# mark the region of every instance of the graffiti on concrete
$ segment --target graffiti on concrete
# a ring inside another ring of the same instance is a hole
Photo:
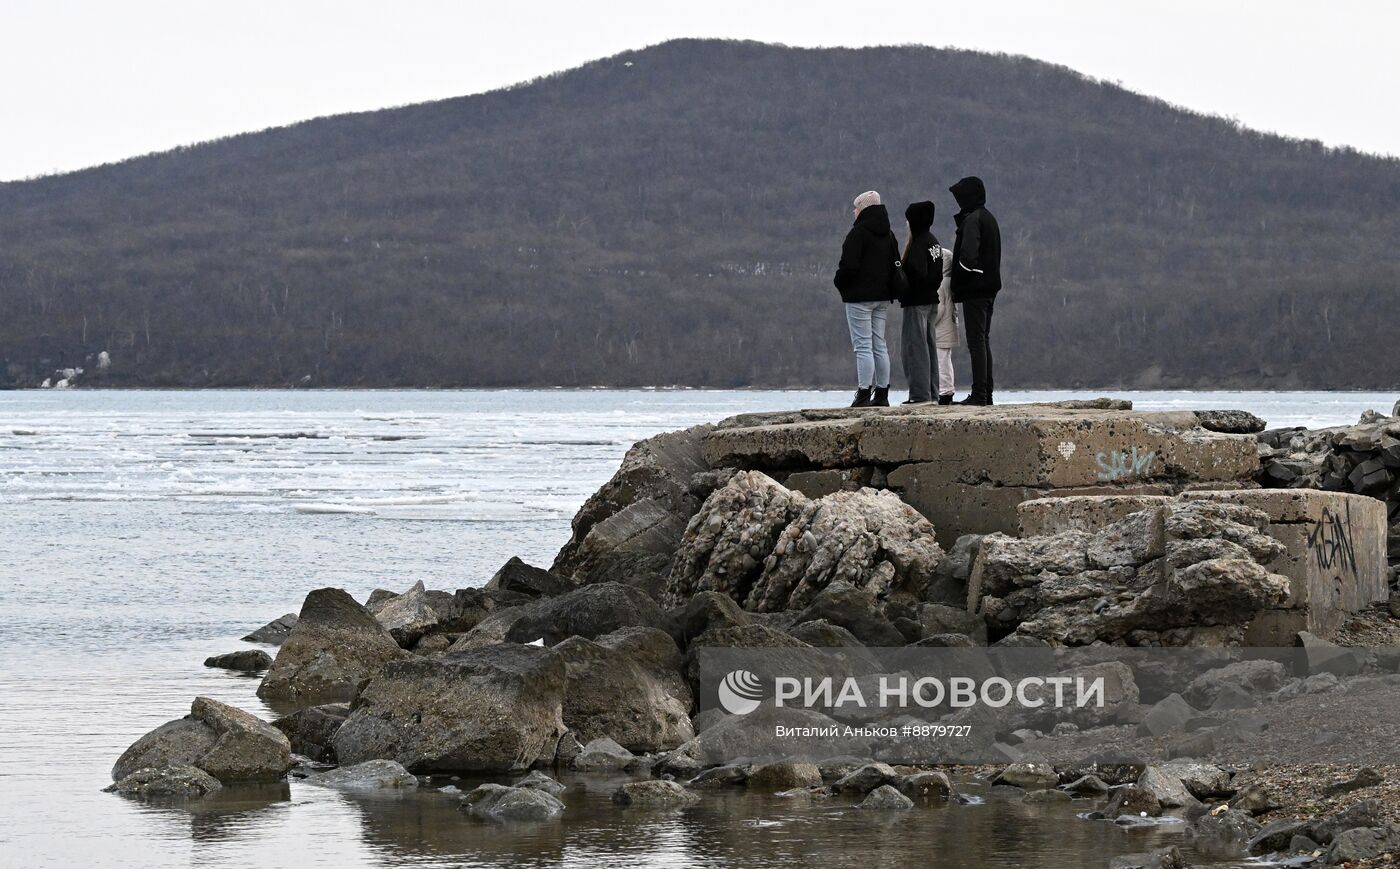
[[[1136,446],[1129,451],[1117,450],[1107,453],[1101,452],[1096,455],[1095,461],[1098,468],[1097,478],[1102,481],[1111,482],[1144,475],[1149,469],[1156,456],[1155,451],[1141,452]]]
[[[1310,529],[1308,537],[1308,546],[1319,569],[1326,571],[1349,571],[1353,576],[1358,572],[1354,545],[1351,533],[1350,508],[1348,503],[1345,516],[1325,507],[1322,516]]]

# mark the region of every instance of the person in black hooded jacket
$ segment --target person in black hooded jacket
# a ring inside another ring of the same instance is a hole
[[[986,196],[985,186],[980,178],[969,176],[960,180],[950,188],[960,208],[954,219],[957,227],[951,276],[953,300],[962,305],[971,364],[973,382],[970,395],[959,404],[993,405],[993,360],[990,344],[990,330],[995,299],[1002,286],[1000,270],[1001,256],[1001,239],[997,219],[985,208]]]
[[[931,230],[935,212],[934,202],[929,201],[911,203],[905,210],[910,236],[902,260],[902,267],[907,278],[908,290],[900,301],[902,312],[901,353],[903,367],[909,389],[909,397],[905,404],[931,403],[934,399],[934,386],[937,382],[937,344],[935,328],[939,289],[943,274],[941,246]]]
[[[845,307],[850,336],[857,364],[858,389],[851,407],[888,406],[890,367],[885,331],[889,305],[898,295],[896,288],[897,274],[900,265],[898,243],[891,229],[887,211],[877,191],[861,193],[853,202],[855,220],[845,239],[834,281]]]

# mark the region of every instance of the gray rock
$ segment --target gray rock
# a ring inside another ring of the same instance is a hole
[[[928,603],[919,608],[919,619],[923,637],[945,634],[961,634],[970,637],[978,645],[987,645],[987,623],[980,616],[968,613],[965,607],[947,606],[935,603]]]
[[[1086,797],[1101,796],[1109,792],[1109,785],[1096,775],[1092,774],[1086,774],[1063,786],[1065,791],[1073,796]]]
[[[280,645],[287,637],[298,621],[298,616],[294,613],[288,613],[253,631],[242,638],[244,641]]]
[[[1235,792],[1231,787],[1231,777],[1229,772],[1213,764],[1190,760],[1173,760],[1161,767],[1164,772],[1180,780],[1192,795],[1202,800],[1229,796]]]
[[[542,790],[555,796],[559,796],[567,789],[565,785],[538,770],[534,770],[513,784],[514,788],[529,788]]]
[[[1229,805],[1233,808],[1248,812],[1253,815],[1260,815],[1279,807],[1266,786],[1259,783],[1254,783],[1241,788],[1229,801]]]
[[[1140,787],[1129,785],[1114,790],[1103,812],[1109,818],[1115,818],[1126,815],[1156,817],[1162,814],[1162,805],[1152,793]]]
[[[1233,808],[1222,811],[1217,810],[1201,816],[1193,826],[1195,848],[1209,854],[1232,856],[1246,853],[1248,845],[1261,830],[1261,825],[1247,813]]]
[[[428,592],[420,580],[406,592],[386,601],[373,611],[374,617],[384,627],[399,646],[406,649],[414,646],[418,640],[439,624],[441,616],[429,601]]]
[[[1110,859],[1109,869],[1189,869],[1176,846],[1170,846],[1145,853],[1123,855]]]
[[[1151,793],[1163,807],[1171,808],[1196,806],[1199,802],[1179,777],[1172,771],[1159,766],[1149,766],[1137,782],[1138,787]]]
[[[317,762],[336,762],[333,739],[336,732],[349,715],[349,704],[341,703],[308,707],[274,720],[271,724],[288,737],[292,752]]]
[[[1202,428],[1212,431],[1231,434],[1256,434],[1264,431],[1268,425],[1265,420],[1247,411],[1222,409],[1194,411]]]
[[[345,766],[307,776],[304,780],[307,784],[325,787],[352,790],[404,789],[416,789],[419,781],[400,764],[391,760],[370,760],[350,766]]]
[[[924,771],[902,776],[894,785],[903,794],[916,802],[947,799],[956,795],[956,789],[946,774],[940,771]]]
[[[592,771],[621,770],[632,766],[637,760],[636,756],[611,738],[599,737],[583,745],[579,753],[573,760],[572,765],[575,769]]]
[[[728,717],[728,713],[717,707],[702,711],[691,719],[692,728],[695,733],[701,733],[709,727],[722,721]]]
[[[501,822],[536,822],[549,820],[558,816],[564,811],[564,804],[555,796],[547,791],[535,788],[516,788],[495,784],[482,784],[462,798],[460,808],[480,819]]]
[[[221,788],[220,781],[199,768],[191,766],[159,767],[148,767],[135,770],[103,790],[140,798],[180,798],[189,799],[202,797]]]
[[[573,636],[594,639],[627,627],[641,626],[669,630],[671,626],[670,618],[652,598],[638,589],[615,582],[603,582],[582,587],[556,597],[541,600],[528,606],[506,632],[506,639],[511,642],[528,643],[543,638],[545,644],[551,646]]]
[[[878,787],[871,791],[856,808],[867,810],[893,810],[900,811],[912,809],[914,805],[913,801],[890,785],[886,784]]]
[[[1311,823],[1292,819],[1279,819],[1266,824],[1251,837],[1245,846],[1248,853],[1258,856],[1286,850],[1293,839],[1301,835],[1307,835],[1312,829]]]
[[[820,769],[813,763],[805,761],[783,760],[763,764],[753,767],[748,776],[747,785],[751,790],[773,793],[801,788],[821,786],[823,782]]]
[[[206,667],[226,669],[244,672],[256,672],[264,670],[271,666],[272,658],[268,653],[262,650],[242,650],[210,657],[203,662]]]
[[[196,697],[192,704],[190,715],[163,725],[139,739],[123,753],[114,766],[111,777],[118,782],[139,769],[194,766],[224,783],[280,780],[292,765],[289,740],[279,730],[247,713],[205,697]]]
[[[1335,783],[1324,788],[1324,794],[1339,795],[1375,786],[1385,781],[1383,775],[1373,768],[1367,767],[1360,770],[1355,776],[1345,781]]]
[[[1054,789],[1040,789],[1025,792],[1021,802],[1034,804],[1070,802],[1073,798],[1066,792]]]
[[[1337,834],[1325,854],[1325,859],[1328,864],[1339,865],[1374,859],[1389,855],[1400,854],[1400,827],[1391,823],[1382,826],[1354,828]]]
[[[1172,735],[1183,731],[1187,722],[1200,714],[1179,694],[1173,693],[1149,708],[1138,726],[1138,734],[1156,737]]]
[[[623,784],[613,795],[613,801],[621,805],[652,809],[679,808],[690,806],[700,802],[700,796],[676,782],[664,780],[647,780]]]
[[[567,684],[563,709],[564,724],[585,742],[607,735],[632,752],[658,752],[674,749],[695,736],[688,713],[695,699],[681,671],[682,658],[670,634],[655,628],[635,627],[604,635],[596,641],[574,636],[552,647],[566,664]]]
[[[1360,672],[1364,663],[1360,652],[1332,644],[1308,632],[1298,632],[1297,644],[1302,648],[1301,662],[1307,674],[1314,675],[1326,673],[1340,677],[1354,675]]]
[[[741,787],[747,784],[750,771],[752,767],[747,763],[742,762],[712,767],[702,771],[687,782],[687,787],[694,789],[720,789],[730,787]]]
[[[687,645],[695,638],[712,629],[729,628],[751,624],[754,620],[751,615],[743,611],[739,604],[731,598],[717,591],[708,590],[699,592],[671,612],[677,640],[683,646]]]
[[[380,675],[385,664],[409,657],[368,611],[341,589],[323,588],[308,593],[296,625],[281,646],[273,663],[258,689],[258,696],[264,699],[290,701],[306,705],[350,700],[361,681]]]
[[[1337,835],[1348,830],[1360,827],[1374,827],[1381,826],[1383,821],[1380,805],[1375,799],[1367,799],[1354,804],[1328,818],[1312,823],[1305,833],[1321,844],[1329,845]]]
[[[566,676],[563,660],[551,651],[533,646],[498,645],[435,657],[395,661],[365,687],[348,719],[335,734],[334,747],[341,762],[351,764],[375,758],[393,758],[412,771],[501,771],[523,769],[555,757],[558,740],[565,731],[562,715]]]
[[[845,775],[835,782],[832,788],[839,793],[848,793],[865,794],[883,785],[895,783],[901,779],[900,775],[888,764],[878,762],[865,764]]]
[[[1225,691],[1235,690],[1248,695],[1273,692],[1283,684],[1288,675],[1285,666],[1277,661],[1259,659],[1240,661],[1206,671],[1191,682],[1185,694],[1185,699],[1200,708],[1211,707]]]
[[[573,585],[563,578],[549,571],[527,564],[518,557],[513,557],[500,568],[485,585],[485,589],[507,591],[521,594],[532,598],[557,596],[573,589]]]
[[[844,580],[838,580],[830,583],[814,594],[809,603],[796,618],[799,623],[821,620],[844,628],[863,644],[872,647],[897,647],[905,645],[905,638],[879,610],[877,600],[871,591],[858,587]]]
[[[1055,788],[1059,783],[1059,777],[1053,767],[1043,763],[1030,763],[1023,762],[1010,764],[993,779],[993,784],[1008,785],[1029,790]]]

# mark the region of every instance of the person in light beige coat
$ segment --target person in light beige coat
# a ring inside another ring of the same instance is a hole
[[[955,389],[953,362],[953,350],[961,345],[959,323],[961,319],[951,294],[951,274],[954,263],[952,249],[943,247],[943,279],[938,290],[939,301],[934,325],[937,360],[936,369],[938,373],[938,404],[952,404]]]

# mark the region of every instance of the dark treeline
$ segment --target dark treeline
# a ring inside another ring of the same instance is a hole
[[[303,123],[65,175],[0,186],[0,382],[28,384],[108,350],[113,364],[97,382],[119,385],[396,385],[846,385],[852,378],[843,316],[830,280],[855,193],[874,186],[898,214],[911,199],[936,200],[935,234],[952,245],[951,182],[968,173],[984,177],[1004,234],[1006,285],[997,309],[998,386],[1393,387],[1400,383],[1400,257],[1400,162],[1257,133],[1032,60],[935,49],[800,50],[749,43],[676,41],[495,93]]]

